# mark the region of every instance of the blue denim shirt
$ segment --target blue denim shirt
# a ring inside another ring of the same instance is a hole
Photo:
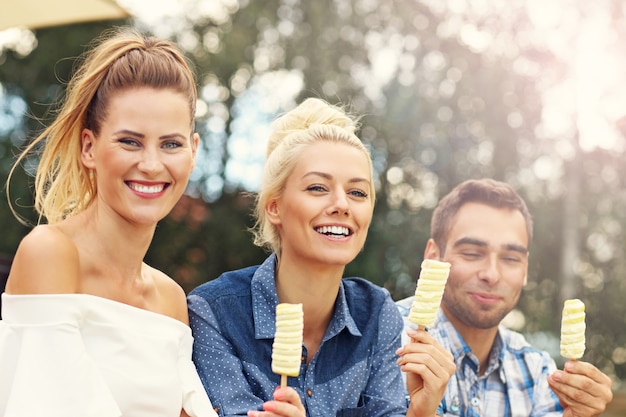
[[[407,409],[404,387],[395,351],[399,348],[403,323],[399,313],[388,292],[361,278],[344,278],[340,286],[332,319],[317,353],[307,367],[305,360],[307,352],[303,345],[303,359],[299,377],[288,377],[288,384],[299,393],[308,416],[405,416]],[[271,371],[271,356],[275,327],[275,308],[279,301],[275,286],[275,255],[271,255],[262,265],[229,272],[194,289],[188,296],[190,323],[194,337],[193,359],[208,395],[220,416],[246,415],[248,410],[262,410],[263,402],[273,399],[273,392],[280,383],[280,377]]]

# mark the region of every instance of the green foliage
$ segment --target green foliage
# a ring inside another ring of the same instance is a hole
[[[217,278],[223,272],[262,262],[267,255],[259,248],[254,247],[251,243],[251,235],[247,229],[254,224],[250,215],[252,198],[244,194],[224,194],[221,199],[211,204],[207,204],[200,199],[184,196],[170,215],[159,224],[154,241],[146,258],[147,263],[163,271],[178,281],[187,292],[204,282]]]

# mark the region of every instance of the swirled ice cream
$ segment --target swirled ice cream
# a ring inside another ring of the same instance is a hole
[[[302,304],[279,303],[276,308],[276,331],[272,349],[272,371],[277,374],[291,376],[298,376],[300,371],[303,337],[303,313]]]
[[[443,294],[450,270],[451,265],[450,263],[429,259],[422,261],[420,274],[415,293],[415,297],[409,315],[409,321],[421,327],[429,327],[433,325]]]
[[[565,301],[562,314],[561,336],[560,343],[560,352],[563,357],[570,359],[578,359],[583,356],[585,349],[585,332],[586,328],[585,319],[585,305],[580,299],[570,299]]]

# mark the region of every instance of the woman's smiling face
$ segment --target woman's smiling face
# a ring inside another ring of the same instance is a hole
[[[268,204],[266,211],[272,223],[278,227],[282,243],[282,257],[294,257],[306,263],[345,265],[352,261],[363,247],[372,218],[373,206],[370,194],[370,166],[367,155],[353,146],[324,140],[310,145],[303,151],[286,182],[284,190],[280,196]]]
[[[117,93],[110,102],[107,115],[97,136],[89,129],[84,130],[82,136],[82,158],[84,165],[95,171],[97,184],[97,203],[101,209],[111,210],[131,222],[144,223],[156,223],[168,214],[185,190],[190,174],[193,169],[198,141],[198,136],[192,133],[192,116],[185,96],[172,90],[159,90],[151,88],[137,88]]]

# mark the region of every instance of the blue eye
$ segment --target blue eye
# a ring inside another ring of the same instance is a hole
[[[137,147],[138,146],[140,146],[139,142],[137,140],[130,138],[120,138],[118,141],[123,144],[125,145]]]
[[[305,189],[308,191],[322,192],[326,191],[326,188],[321,185],[317,184],[314,184],[309,186]]]
[[[365,192],[361,190],[351,190],[349,193],[350,195],[361,198],[367,198],[368,196],[369,195]]]
[[[163,148],[168,149],[174,149],[179,148],[183,146],[181,142],[177,141],[166,141],[162,146]]]

